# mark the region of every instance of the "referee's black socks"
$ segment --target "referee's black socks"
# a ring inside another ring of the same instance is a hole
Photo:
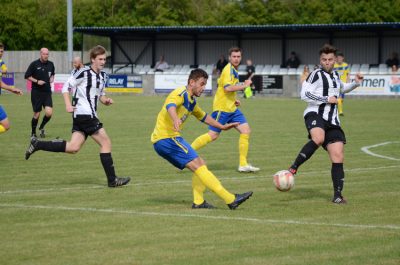
[[[344,179],[345,175],[344,174],[343,163],[332,163],[331,173],[333,186],[334,190],[334,195],[335,197],[340,196],[344,186]]]
[[[100,158],[109,183],[111,183],[115,181],[116,176],[112,158],[111,153],[100,153]]]
[[[31,129],[32,127],[31,135],[36,135],[36,130],[38,122],[38,119],[32,118],[31,123]]]
[[[43,129],[44,127],[51,118],[51,116],[49,117],[45,115],[44,116],[40,125],[39,130]]]
[[[298,168],[299,167],[310,158],[319,147],[313,140],[311,140],[306,144],[305,144],[299,153],[297,157],[291,167],[293,169],[297,170]]]

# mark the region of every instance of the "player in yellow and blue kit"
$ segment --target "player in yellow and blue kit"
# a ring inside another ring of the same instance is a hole
[[[7,72],[7,67],[5,63],[2,58],[2,57],[4,53],[4,46],[1,42],[0,44],[0,70],[1,74],[6,74]]]
[[[195,97],[199,97],[203,92],[207,82],[208,75],[203,69],[196,69],[191,71],[188,80],[188,85],[180,87],[170,93],[158,115],[155,128],[151,136],[151,140],[157,153],[176,167],[182,170],[186,167],[194,173],[192,180],[193,196],[194,198],[192,206],[193,209],[208,208],[215,208],[204,200],[203,193],[207,187],[224,200],[230,209],[235,209],[252,195],[252,191],[241,194],[233,194],[226,190],[212,172],[208,170],[203,159],[199,157],[194,149],[180,136],[180,132],[186,119],[192,114],[199,120],[205,123],[221,130],[227,130],[240,125],[236,122],[223,125],[216,121],[210,116],[205,113],[197,104]]]
[[[0,134],[6,132],[10,127],[9,121],[6,113],[2,106],[0,104]],[[0,75],[0,89],[4,89],[9,91],[13,93],[18,95],[22,95],[23,94],[22,90],[18,88],[14,88],[10,86],[9,86],[2,81],[1,82],[2,74],[1,72]]]
[[[344,54],[342,53],[338,53],[337,56],[337,60],[334,66],[334,71],[337,71],[339,75],[342,82],[344,83],[348,83],[349,79],[349,75],[350,69],[349,65],[345,62],[344,61]],[[338,111],[339,115],[343,116],[343,103],[345,95],[344,93],[340,93],[338,100]]]
[[[241,124],[235,127],[240,132],[239,143],[239,163],[238,172],[254,172],[259,171],[259,168],[253,166],[248,163],[247,157],[249,146],[249,139],[251,131],[250,127],[244,115],[238,108],[240,101],[236,99],[236,92],[241,91],[252,84],[252,80],[245,80],[243,84],[239,83],[238,67],[241,61],[242,55],[242,49],[235,47],[229,50],[229,63],[225,66],[218,81],[218,88],[214,100],[212,117],[220,123],[222,124],[234,122],[238,122]],[[211,125],[209,127],[209,132],[200,136],[192,143],[192,147],[197,150],[203,147],[209,143],[217,139],[220,135],[221,129],[215,127]]]
[[[22,95],[23,93],[21,89],[11,87],[6,84],[2,81],[2,75],[6,73],[7,71],[7,67],[5,63],[3,62],[2,58],[4,51],[4,46],[1,42],[0,45],[0,95],[1,93],[1,89],[4,89],[18,95]],[[10,127],[9,121],[6,113],[2,106],[0,104],[0,134],[6,132]]]

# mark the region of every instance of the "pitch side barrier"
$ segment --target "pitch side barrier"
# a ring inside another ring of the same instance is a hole
[[[178,86],[186,85],[188,76],[187,74],[145,74],[139,75],[120,74],[116,75],[111,75],[108,82],[107,93],[127,93],[149,95],[163,94],[168,93]],[[253,77],[253,81],[258,95],[273,97],[299,97],[301,88],[300,75],[264,75],[260,74]],[[351,96],[359,96],[366,97],[379,96],[400,97],[400,73],[398,74],[377,74],[375,75],[365,74],[362,85],[347,95]],[[24,79],[24,73],[16,73],[10,72],[3,76],[3,82],[11,86],[19,87],[28,92],[31,90],[31,83]],[[69,74],[55,74],[55,81],[52,85],[52,91],[59,94],[64,83],[68,78]],[[207,83],[205,91],[205,95],[213,95],[217,87],[217,76],[211,75]],[[244,81],[245,76],[241,75],[239,80]],[[350,75],[350,80],[353,81],[355,75]],[[2,93],[8,93],[3,90]]]

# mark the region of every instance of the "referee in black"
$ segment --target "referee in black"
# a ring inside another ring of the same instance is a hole
[[[40,137],[43,138],[45,137],[45,132],[44,127],[51,118],[53,110],[52,96],[51,85],[54,81],[55,69],[53,62],[48,60],[49,54],[49,50],[46,48],[41,48],[40,53],[40,58],[32,62],[29,66],[25,74],[25,78],[32,82],[31,100],[33,111],[33,117],[31,123],[32,130],[31,135],[32,137],[36,137],[36,130],[40,115],[43,108],[45,109],[45,115],[43,118],[39,128],[40,132]]]

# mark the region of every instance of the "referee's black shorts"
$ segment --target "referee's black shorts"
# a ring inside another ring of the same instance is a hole
[[[342,142],[346,145],[346,138],[344,132],[341,128],[340,126],[333,125],[328,122],[321,117],[321,116],[314,112],[310,112],[304,117],[305,121],[305,123],[308,133],[308,138],[311,139],[310,130],[317,127],[323,129],[325,132],[325,139],[323,145],[322,143],[322,147],[326,150],[328,144],[338,142]]]
[[[33,89],[31,92],[31,100],[33,111],[34,112],[41,112],[43,108],[48,107],[53,107],[52,96],[52,92],[44,92]]]
[[[99,121],[97,117],[93,117],[90,115],[76,115],[76,116],[73,120],[72,133],[77,132],[83,132],[86,138],[91,135],[95,133],[102,128],[103,128],[103,124]]]

